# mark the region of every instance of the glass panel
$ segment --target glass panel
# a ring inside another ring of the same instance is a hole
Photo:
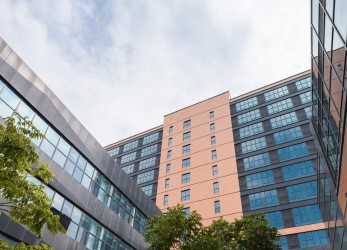
[[[53,158],[53,159],[59,166],[64,167],[66,160],[66,156],[62,154],[59,150],[56,150],[54,155]]]
[[[84,156],[83,158],[81,154],[78,160],[77,165],[80,169],[84,171],[86,167],[87,162],[84,158]]]
[[[75,164],[69,160],[67,160],[65,165],[65,169],[64,167],[65,171],[66,171],[71,175],[72,175],[75,167]]]
[[[35,114],[33,110],[27,105],[22,101],[21,102],[18,107],[17,111],[24,119],[26,116],[29,120],[33,120],[31,119],[33,118]]]
[[[6,103],[14,110],[15,110],[18,105],[20,101],[20,99],[7,87],[5,87],[2,91],[0,95],[0,98]]]
[[[60,195],[57,193],[56,193],[53,200],[52,207],[56,208],[59,212],[61,210],[64,200],[64,198]]]
[[[335,25],[336,25],[344,40],[345,41],[346,41],[347,29],[347,1],[345,0],[336,0],[335,3],[335,19],[334,17]]]
[[[36,114],[33,120],[33,123],[36,128],[39,129],[42,134],[46,134],[45,133],[48,127],[47,123],[45,122]]]
[[[344,43],[342,41],[336,30],[334,30],[333,47],[332,63],[334,66],[335,70],[339,77],[342,83],[343,81],[343,74],[345,55]]]
[[[324,45],[325,49],[330,57],[331,56],[329,52],[331,51],[332,39],[332,24],[329,18],[326,15],[325,30],[325,34]]]
[[[64,155],[68,156],[69,154],[69,153],[71,146],[62,138],[61,137],[58,144],[58,148]]]
[[[312,37],[312,55],[316,62],[317,64],[318,62],[317,63],[318,59],[318,38],[314,30],[311,31]]]
[[[69,227],[68,228],[66,233],[67,235],[68,236],[73,239],[75,239],[77,233],[78,227],[75,223],[70,223]]]
[[[325,7],[331,18],[333,18],[333,10],[334,0],[326,0],[325,3]]]
[[[76,167],[75,170],[75,171],[73,175],[74,178],[79,182],[81,182],[83,175],[83,171]]]
[[[46,139],[47,139],[55,146],[57,145],[60,137],[51,127],[49,127],[45,135]]]
[[[78,208],[74,207],[71,217],[72,221],[78,224],[79,224],[81,219],[82,213]]]
[[[79,154],[74,148],[71,148],[69,155],[70,156],[68,156],[70,160],[76,164],[77,162],[77,161]]]
[[[83,175],[82,184],[86,189],[89,189],[90,184],[91,180],[87,175]]]
[[[51,158],[53,155],[55,148],[50,142],[45,139],[44,139],[42,143],[40,148]]]
[[[68,216],[69,217],[71,217],[72,211],[74,206],[69,202],[66,200],[65,200],[62,211],[62,213]]]
[[[10,107],[1,100],[0,101],[0,116],[3,118],[10,117],[12,115],[13,111]]]
[[[90,177],[92,177],[94,172],[94,168],[88,163],[87,162],[85,173]]]
[[[319,13],[319,5],[318,0],[312,0],[312,9],[311,7],[312,15],[312,23],[314,27],[316,30],[317,31],[318,31],[319,23],[318,25]]]

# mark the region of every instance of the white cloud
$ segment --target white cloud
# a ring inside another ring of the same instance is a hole
[[[73,0],[55,1],[37,1],[29,2],[5,0],[1,2],[0,15],[0,34],[71,110],[101,143],[105,145],[150,128],[162,123],[163,115],[228,90],[235,96],[308,69],[310,48],[309,1],[296,0],[290,1],[232,1],[228,0],[194,1],[103,1],[103,5],[98,5],[93,1],[77,1]]]

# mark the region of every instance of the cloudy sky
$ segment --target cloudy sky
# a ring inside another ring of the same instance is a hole
[[[0,7],[0,35],[57,95],[94,136],[99,140],[102,145],[106,145],[161,124],[165,114],[229,90],[232,97],[306,70],[310,67],[310,58],[309,0],[280,1],[276,0],[249,0],[245,1],[227,0],[145,0],[141,1],[129,0],[80,1],[76,0],[35,0],[31,1],[1,0]]]

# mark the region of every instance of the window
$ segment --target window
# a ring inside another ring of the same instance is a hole
[[[279,149],[278,148],[278,152],[279,158],[281,162],[284,161],[301,157],[309,154],[308,149],[307,151],[306,145],[305,143],[301,143],[295,145]]]
[[[212,160],[217,159],[217,154],[216,150],[212,150],[214,151],[211,151],[211,154]]]
[[[139,166],[139,170],[145,169],[150,167],[155,166],[156,162],[156,156],[140,161]]]
[[[128,174],[133,173],[134,169],[134,164],[130,164],[132,165],[129,165],[122,167],[123,171],[124,171]]]
[[[149,135],[143,138],[143,145],[148,144],[152,142],[157,141],[159,138],[159,132],[156,132],[156,133]]]
[[[148,196],[151,196],[153,192],[153,185],[152,184],[142,187],[141,188],[142,191],[146,193],[145,194]]]
[[[216,138],[217,137],[213,136],[211,138],[211,145],[215,145],[216,143]]]
[[[150,146],[142,149],[141,152],[141,157],[145,157],[146,156],[157,152],[157,147],[158,145],[156,144],[151,146]]]
[[[213,123],[211,124],[210,125],[210,132],[214,132],[215,130],[215,124]]]
[[[320,210],[318,204],[313,204],[315,205],[310,205],[302,207],[294,208],[292,209],[292,213],[294,218],[295,226],[300,226],[310,224],[319,223],[317,222],[322,222],[322,218]]]
[[[219,183],[218,182],[214,182],[213,185],[214,194],[219,193]]]
[[[183,159],[182,162],[182,168],[186,168],[190,166],[191,162],[190,163],[190,158],[185,158],[187,159]]]
[[[170,179],[166,179],[165,182],[165,189],[168,189],[170,186]]]
[[[308,182],[294,185],[290,186],[287,187],[288,194],[290,202],[298,201],[303,200],[314,198],[318,197],[317,196],[317,182],[315,181],[310,181],[312,182]]]
[[[191,120],[186,120],[188,121],[184,121],[183,126],[184,130],[186,128],[190,128],[191,126]]]
[[[302,138],[303,135],[302,134],[300,127],[295,127],[293,128],[292,128],[278,132],[279,133],[274,133],[274,137],[276,145],[277,144],[279,144],[294,140],[300,138]]]
[[[285,181],[286,180],[287,181],[288,180],[300,178],[312,175],[316,174],[315,173],[311,161],[306,161],[298,163],[282,167],[282,173]]]
[[[249,175],[246,176],[246,181],[248,189],[269,185],[274,183],[274,179],[272,170],[267,170],[269,171],[265,171]]]
[[[217,176],[218,174],[218,167],[219,166],[216,165],[212,166],[212,172],[213,176]]]
[[[268,113],[269,115],[277,113],[288,109],[293,107],[292,101],[289,97],[288,99],[283,100],[272,104],[267,106]]]
[[[304,110],[307,118],[311,118],[312,116],[312,111],[311,107],[306,107]]]
[[[187,132],[183,134],[183,141],[190,140],[191,138],[191,132]]]
[[[172,134],[173,132],[173,126],[170,126],[169,129],[169,134]]]
[[[189,183],[190,181],[190,173],[185,173],[187,174],[183,174],[182,177],[182,184]]]
[[[133,149],[137,147],[138,145],[138,140],[134,141],[133,141],[126,144],[124,146],[123,152],[125,152]]]
[[[287,86],[283,86],[283,87],[270,91],[264,94],[266,102],[267,101],[269,101],[280,98],[281,97],[289,94],[289,92]]]
[[[186,207],[188,208],[183,208],[183,212],[185,213],[185,217],[191,216],[190,215],[190,207]]]
[[[265,137],[261,137],[252,140],[241,143],[241,147],[242,153],[246,153],[258,150],[266,147],[266,142]]]
[[[164,195],[164,206],[167,205],[168,205],[168,195]]]
[[[167,153],[167,159],[170,159],[172,155],[172,153],[170,149]]]
[[[255,120],[259,118],[260,118],[260,113],[258,109],[251,111],[237,116],[238,124],[239,125]]]
[[[182,191],[181,192],[181,201],[191,200],[190,199],[190,189]]]
[[[298,120],[295,112],[292,112],[270,119],[271,126],[272,128],[273,129],[284,126],[297,122]]]
[[[300,233],[298,235],[300,246],[300,248],[304,248],[309,247],[323,245],[329,244],[329,243],[326,232],[325,230],[319,230],[317,231],[316,231]]]
[[[290,249],[288,247],[287,237],[285,236],[280,236],[279,241],[280,246],[281,244],[282,250],[286,250]]]
[[[253,97],[251,98],[250,98],[246,100],[242,101],[238,103],[236,103],[236,108],[237,112],[253,107],[257,105],[258,104],[257,99],[257,97]]]
[[[272,227],[275,227],[279,229],[284,228],[284,225],[281,212],[280,211],[276,211],[276,212],[267,213],[265,214],[269,223]]]
[[[307,78],[296,82],[295,83],[296,86],[298,91],[311,87],[311,78]]]
[[[218,200],[219,201],[215,201],[214,204],[215,209],[215,213],[220,213],[220,209],[221,211],[220,206],[220,201]]]
[[[260,154],[249,157],[243,159],[245,171],[246,170],[257,168],[271,164],[270,163],[270,158],[268,153],[262,153],[264,154]]]
[[[183,145],[182,151],[183,155],[185,153],[189,153],[191,149],[191,145],[189,144],[184,146]]]
[[[263,130],[262,122],[258,122],[260,123],[253,124],[239,129],[240,137],[241,138],[249,137],[250,136],[261,133],[265,130]]]
[[[154,179],[154,170],[149,171],[144,173],[139,174],[137,177],[137,184],[140,184],[145,182],[150,181]]]
[[[118,155],[119,151],[119,147],[115,147],[117,148],[114,148],[108,151],[108,154],[112,157]]]
[[[171,169],[171,164],[167,164],[166,167],[166,173],[170,173]]]
[[[311,92],[306,92],[302,94],[300,94],[300,98],[303,105],[304,104],[311,102]]]
[[[214,111],[211,111],[209,114],[210,120],[213,119],[214,119]]]
[[[172,138],[169,138],[168,141],[168,146],[171,146],[172,144]]]
[[[125,155],[122,156],[121,160],[121,164],[129,162],[135,160],[136,156],[136,152],[132,152],[132,153]]]
[[[274,189],[272,190],[267,191],[251,194],[249,195],[250,207],[251,210],[253,210],[266,207],[274,206],[279,204],[277,193],[278,192]]]

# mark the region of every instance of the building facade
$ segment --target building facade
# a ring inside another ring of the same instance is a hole
[[[151,200],[106,152],[103,148],[54,94],[0,37],[0,122],[4,123],[3,118],[11,116],[16,112],[23,117],[28,117],[45,136],[44,140],[33,140],[32,142],[40,157],[41,162],[48,163],[50,168],[55,174],[54,180],[46,186],[38,179],[28,176],[26,177],[36,185],[44,185],[47,195],[53,199],[52,211],[60,216],[60,220],[67,231],[66,236],[60,233],[53,237],[45,228],[40,241],[24,227],[11,221],[5,212],[0,216],[0,238],[13,243],[20,241],[30,244],[46,243],[56,249],[145,249],[149,246],[144,242],[143,237],[147,218],[161,212]]]
[[[329,0],[324,1],[312,0],[311,15],[311,25],[312,45],[311,50],[312,80],[313,120],[312,118],[311,128],[317,147],[318,174],[319,190],[318,194],[320,207],[327,230],[329,240],[333,249],[347,249],[346,220],[347,216],[346,211],[347,178],[346,127],[346,73],[347,9],[347,1],[343,0]]]

